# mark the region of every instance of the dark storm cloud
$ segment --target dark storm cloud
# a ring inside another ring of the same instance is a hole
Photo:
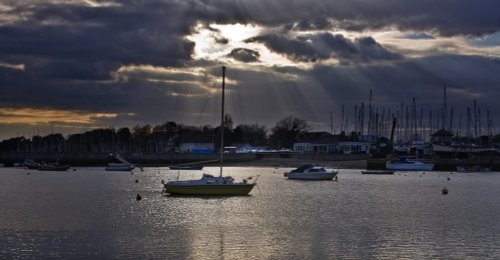
[[[235,48],[237,49],[233,49],[229,55],[231,57],[236,60],[238,60],[244,62],[254,62],[259,60],[259,56],[260,56],[259,52],[253,50],[242,48]]]
[[[119,63],[93,62],[81,62],[77,60],[57,60],[55,61],[38,62],[29,64],[26,69],[33,76],[49,79],[50,78],[74,80],[110,80],[110,72],[119,69]]]
[[[265,1],[255,1],[223,3],[218,1],[221,5],[225,5],[232,10],[244,10],[247,17],[262,24],[273,25],[287,25],[298,29],[309,28],[326,28],[330,22],[332,27],[344,30],[366,31],[394,27],[404,30],[415,31],[432,31],[445,36],[460,35],[471,35],[475,36],[493,33],[500,30],[500,2],[496,0],[469,1],[465,0],[451,0],[435,1],[431,0],[411,1],[395,1],[391,0],[369,1],[360,0],[312,1],[282,1],[269,2]]]
[[[190,3],[160,2],[149,1],[137,3],[121,3],[122,5],[98,8],[73,4],[54,4],[35,2],[31,4],[21,4],[10,12],[22,13],[27,17],[18,23],[8,23],[0,26],[0,61],[15,64],[25,64],[23,71],[0,66],[0,102],[1,106],[20,107],[31,107],[84,109],[90,111],[114,111],[126,110],[129,105],[142,102],[147,98],[163,96],[164,90],[141,82],[137,85],[127,82],[102,83],[98,81],[113,81],[113,72],[123,65],[142,64],[157,66],[175,66],[190,59],[193,44],[183,38],[192,28],[196,15],[191,15]]]
[[[327,19],[327,17],[321,17],[319,18],[311,18],[298,21],[291,24],[287,24],[282,28],[286,31],[296,30],[303,31],[324,30],[332,29],[333,25],[330,20]]]
[[[373,89],[376,103],[380,106],[391,106],[396,109],[401,102],[409,103],[413,97],[417,98],[418,102],[426,108],[440,108],[442,101],[443,86],[448,85],[448,98],[449,105],[462,110],[471,105],[474,99],[479,99],[483,106],[495,110],[498,97],[495,93],[500,83],[500,78],[488,76],[500,70],[500,60],[474,56],[447,55],[428,57],[412,60],[404,60],[388,65],[375,65],[359,67],[342,67],[334,68],[320,65],[316,66],[311,76],[330,93],[332,99],[343,104],[354,104],[368,101],[369,89]]]
[[[293,59],[301,61],[315,61],[333,58],[340,59],[342,63],[361,62],[368,62],[374,60],[394,60],[402,58],[399,54],[391,52],[383,47],[370,37],[366,37],[358,38],[353,41],[341,35],[333,35],[329,33],[315,34],[317,35],[302,36],[291,38],[286,36],[276,35],[277,34],[256,37],[248,40],[250,42],[255,41],[265,43],[271,49],[276,52],[281,53]]]
[[[461,0],[381,1],[349,0],[324,1],[288,0],[265,1],[261,0],[237,1],[224,0],[190,1],[121,0],[109,5],[94,8],[79,1],[24,1],[3,1],[8,8],[0,8],[0,107],[17,108],[23,107],[74,110],[99,113],[118,113],[117,118],[95,118],[99,126],[161,123],[168,120],[183,122],[188,118],[196,118],[191,123],[208,123],[201,116],[215,111],[216,99],[195,83],[204,82],[208,78],[150,70],[118,71],[124,67],[163,67],[188,70],[193,64],[218,77],[220,62],[207,60],[191,60],[195,45],[184,37],[192,33],[197,24],[225,23],[258,24],[266,30],[266,26],[274,26],[281,29],[280,34],[264,34],[251,40],[264,43],[273,51],[298,61],[320,61],[332,58],[340,61],[342,66],[326,66],[318,64],[312,72],[298,67],[273,67],[263,72],[244,69],[228,71],[228,77],[238,82],[238,91],[229,92],[228,106],[234,111],[235,117],[270,124],[291,113],[304,118],[320,117],[334,105],[350,101],[359,102],[367,88],[373,88],[379,100],[398,103],[403,98],[414,96],[423,100],[439,102],[439,88],[444,84],[450,85],[450,93],[459,104],[468,104],[471,96],[481,99],[483,105],[494,106],[499,82],[498,73],[500,66],[497,59],[455,55],[403,59],[403,55],[391,51],[368,36],[352,40],[339,34],[317,33],[322,30],[353,30],[368,33],[375,29],[395,28],[409,31],[406,38],[418,40],[431,37],[460,35],[479,36],[500,31],[500,2],[496,0],[472,1]],[[258,62],[263,54],[247,48],[235,48],[228,56],[240,62]],[[215,39],[218,44],[227,45],[231,39],[220,37]],[[296,32],[305,30],[312,34],[289,38]],[[12,68],[23,63],[23,69]]]
[[[0,50],[10,61],[18,57],[26,62],[48,59],[55,60],[77,60],[87,62],[103,61],[127,64],[132,63],[144,63],[164,66],[177,64],[179,60],[188,59],[191,53],[192,44],[178,39],[177,36],[151,35],[143,35],[138,31],[134,32],[125,28],[121,31],[114,31],[108,28],[99,28],[85,27],[75,28],[65,27],[59,28],[44,27],[40,28],[0,28]]]

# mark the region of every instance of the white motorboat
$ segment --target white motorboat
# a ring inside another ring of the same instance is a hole
[[[131,171],[136,168],[134,164],[126,163],[109,163],[107,167],[104,169],[107,171]]]
[[[136,165],[126,160],[123,155],[119,152],[112,154],[116,160],[117,160],[121,163],[108,163],[108,166],[104,169],[107,171],[133,171],[131,170],[135,169]]]
[[[432,171],[434,164],[432,163],[425,163],[418,161],[408,160],[407,158],[403,157],[398,160],[392,161],[387,161],[386,164],[386,169],[391,170],[412,171]]]
[[[336,177],[339,171],[334,170],[321,166],[315,166],[311,164],[307,164],[291,171],[283,174],[289,179],[296,180],[331,180]]]
[[[256,178],[253,183],[248,183],[246,179],[241,182],[236,182],[232,177],[228,176],[222,177],[223,170],[224,140],[224,100],[225,78],[225,66],[222,69],[222,98],[221,121],[221,128],[220,157],[220,175],[217,177],[204,173],[201,179],[193,180],[180,180],[170,181],[164,184],[163,188],[163,192],[168,193],[171,195],[206,195],[229,196],[248,195],[256,184]]]

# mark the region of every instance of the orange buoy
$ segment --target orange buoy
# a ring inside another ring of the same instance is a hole
[[[447,188],[443,188],[442,190],[442,194],[444,195],[448,194],[448,189]]]

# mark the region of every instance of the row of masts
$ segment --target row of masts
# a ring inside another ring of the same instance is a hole
[[[427,141],[433,133],[442,129],[448,131],[457,137],[467,137],[471,139],[476,139],[484,135],[491,136],[495,133],[494,121],[491,117],[490,110],[486,108],[486,114],[479,106],[477,100],[473,100],[472,106],[467,106],[464,110],[460,111],[449,105],[447,101],[447,89],[445,85],[443,88],[443,101],[442,106],[424,111],[424,107],[418,107],[416,97],[412,98],[411,104],[406,104],[402,102],[397,109],[385,106],[381,107],[375,107],[373,103],[373,92],[370,88],[368,103],[366,106],[364,102],[354,105],[353,111],[354,117],[350,119],[347,115],[346,109],[344,105],[341,106],[340,132],[349,133],[354,132],[363,135],[371,135],[388,137],[390,135],[393,119],[397,122],[395,130],[395,141],[402,142],[409,142],[417,140]],[[335,133],[332,123],[330,129],[332,133]],[[331,122],[332,122],[332,115],[330,112]],[[463,119],[465,115],[465,122]]]

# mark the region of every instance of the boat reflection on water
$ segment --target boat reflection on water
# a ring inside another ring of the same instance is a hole
[[[203,165],[193,164],[191,165],[175,165],[169,166],[169,169],[172,170],[201,170],[203,169]]]
[[[365,170],[360,172],[363,174],[367,174],[382,175],[390,175],[394,174],[395,171],[387,170]]]

